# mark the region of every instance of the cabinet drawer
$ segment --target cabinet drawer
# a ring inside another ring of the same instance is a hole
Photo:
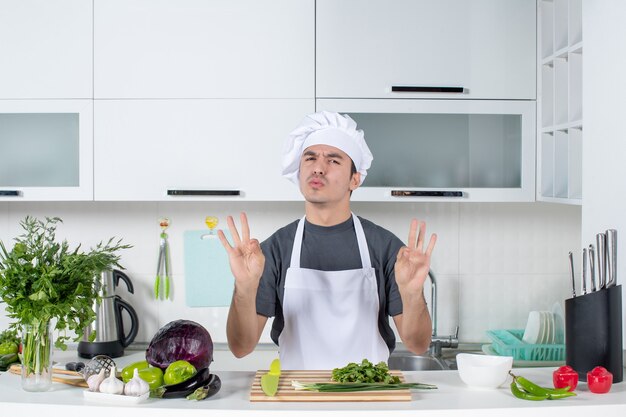
[[[536,2],[524,0],[395,0],[391,2],[384,0],[361,1],[357,0],[318,0],[316,4],[316,98],[409,98],[536,99]],[[456,88],[461,92],[446,92],[442,87]],[[391,91],[394,86],[400,91]]]
[[[312,100],[95,100],[95,200],[157,201],[192,201],[295,200],[300,199],[298,190],[289,182],[280,176],[281,152],[285,138],[305,115],[313,111],[314,104]]]

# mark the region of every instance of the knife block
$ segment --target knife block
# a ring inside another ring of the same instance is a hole
[[[621,286],[612,287],[565,300],[565,329],[566,363],[578,372],[579,380],[586,381],[586,373],[596,366],[603,366],[613,374],[613,383],[621,382],[623,377],[622,332],[622,295]]]

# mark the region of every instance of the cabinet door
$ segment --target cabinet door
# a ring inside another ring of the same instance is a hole
[[[0,100],[0,201],[18,201],[29,200],[40,201],[93,200],[93,100]]]
[[[316,4],[316,97],[321,98],[424,98],[536,99],[536,2],[525,0],[397,0],[391,2],[383,0],[361,1],[357,0],[318,0]],[[430,92],[392,92],[392,86],[405,87],[453,87],[462,89],[462,93]]]
[[[81,0],[0,0],[0,99],[42,98],[91,98],[93,93],[92,74],[92,2]]]
[[[95,98],[312,98],[314,94],[314,0],[95,0]]]
[[[376,100],[335,99],[316,101],[318,110],[336,111],[350,115],[364,132],[366,140],[374,158],[363,185],[354,192],[352,201],[472,201],[476,202],[521,201],[534,201],[535,189],[535,125],[536,109],[534,101],[460,100]]]
[[[223,201],[259,200],[300,200],[299,192],[291,183],[280,176],[282,144],[289,133],[314,107],[314,100],[245,100],[224,99],[220,100],[95,100],[95,200],[162,201],[185,201],[200,200]],[[168,196],[168,191],[179,194]]]

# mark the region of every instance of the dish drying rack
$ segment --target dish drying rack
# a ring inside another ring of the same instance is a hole
[[[488,336],[492,341],[492,347],[495,353],[501,356],[512,356],[514,360],[533,361],[565,361],[565,344],[531,344],[527,343],[522,340],[524,333],[524,329],[510,329],[508,330],[489,330],[486,332]]]

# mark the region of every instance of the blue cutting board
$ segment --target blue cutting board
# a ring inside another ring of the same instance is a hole
[[[234,288],[234,278],[230,269],[227,253],[216,234],[210,235],[207,230],[184,231],[184,240],[185,288],[187,307],[217,307],[230,306],[232,296]],[[231,244],[232,240],[227,231],[223,231]],[[201,238],[208,235],[210,238]]]

